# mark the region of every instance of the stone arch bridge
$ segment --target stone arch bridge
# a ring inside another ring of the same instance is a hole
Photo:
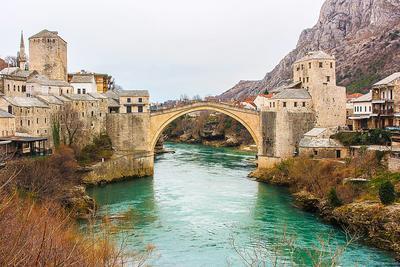
[[[106,125],[107,134],[110,136],[115,150],[115,161],[109,164],[114,164],[114,169],[122,170],[119,176],[146,175],[151,175],[153,172],[154,160],[154,149],[157,141],[164,129],[173,121],[179,117],[192,112],[207,110],[219,112],[224,114],[240,122],[249,132],[253,138],[258,148],[258,168],[264,168],[269,167],[283,159],[292,156],[299,141],[302,135],[314,127],[314,114],[309,112],[271,111],[257,111],[241,108],[227,104],[215,102],[195,102],[183,106],[166,109],[149,113],[133,113],[125,114],[119,113],[107,114]],[[134,172],[138,169],[143,169],[144,171],[140,173]]]

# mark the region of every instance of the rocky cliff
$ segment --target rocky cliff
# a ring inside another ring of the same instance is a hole
[[[349,92],[354,92],[367,88],[376,81],[392,73],[400,70],[400,0],[327,0],[322,7],[317,24],[313,28],[302,31],[296,48],[283,58],[279,64],[260,81],[242,81],[221,95],[220,99],[241,99],[287,83],[292,78],[292,64],[298,59],[304,56],[307,51],[322,50],[335,56],[337,60],[337,81],[339,85],[347,86]]]

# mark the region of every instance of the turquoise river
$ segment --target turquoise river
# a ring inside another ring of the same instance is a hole
[[[99,218],[109,216],[113,227],[112,236],[118,242],[124,241],[127,249],[139,251],[149,244],[154,245],[156,249],[148,263],[155,266],[246,266],[240,256],[244,255],[244,250],[250,255],[255,254],[266,260],[269,267],[276,258],[279,266],[312,265],[312,260],[319,251],[325,251],[325,255],[331,255],[342,248],[346,242],[346,236],[339,230],[322,222],[312,214],[303,212],[294,207],[291,196],[285,189],[256,182],[248,179],[247,175],[254,167],[251,162],[255,155],[242,153],[231,149],[215,148],[198,145],[176,144],[166,144],[167,148],[177,152],[173,154],[163,154],[156,159],[154,177],[126,181],[88,189],[89,194],[94,197],[99,205]],[[348,246],[341,256],[337,266],[398,266],[391,255],[385,252],[354,242]],[[249,261],[254,256],[244,256]]]

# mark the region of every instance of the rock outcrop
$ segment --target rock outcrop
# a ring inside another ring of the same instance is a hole
[[[296,48],[283,58],[279,64],[260,81],[242,81],[218,97],[222,99],[243,99],[250,95],[254,95],[287,83],[292,77],[292,64],[298,59],[302,57],[309,51],[322,50],[335,56],[337,60],[337,81],[339,85],[347,86],[349,91],[353,91],[368,87],[381,78],[400,70],[400,0],[327,0],[321,10],[319,20],[313,28],[304,30],[301,34]]]

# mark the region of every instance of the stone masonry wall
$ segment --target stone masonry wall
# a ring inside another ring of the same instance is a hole
[[[106,130],[112,141],[114,149],[117,151],[124,151],[128,152],[141,151],[150,151],[149,139],[150,113],[133,113],[127,114],[115,113],[107,114],[106,125]]]
[[[83,179],[86,184],[91,184],[96,185],[102,183],[108,183],[133,177],[145,177],[153,175],[153,167],[154,159],[152,153],[139,153],[137,152],[133,154],[117,154],[111,159],[105,162],[99,163],[97,165],[93,166],[91,171],[86,174]]]

